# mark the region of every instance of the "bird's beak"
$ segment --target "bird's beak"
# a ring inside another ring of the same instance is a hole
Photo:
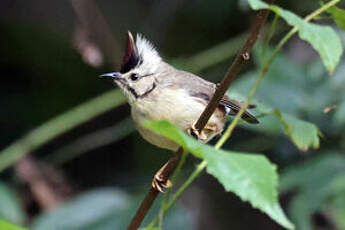
[[[115,80],[119,80],[121,76],[121,73],[117,72],[111,72],[113,73],[108,73],[100,75],[99,77],[104,78],[110,78]]]

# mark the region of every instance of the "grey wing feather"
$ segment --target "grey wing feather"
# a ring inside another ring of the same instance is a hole
[[[174,78],[174,83],[178,85],[183,88],[187,88],[187,89],[191,96],[204,100],[206,105],[210,100],[214,93],[216,89],[216,85],[197,76],[193,74],[186,72],[177,70],[179,74],[176,74]],[[229,115],[234,115],[238,113],[241,108],[242,103],[232,99],[229,99],[226,95],[220,100],[220,105],[224,106],[229,113]],[[246,122],[255,124],[260,122],[252,115],[247,108],[243,115],[241,116]],[[255,105],[249,105],[248,108],[255,108]],[[193,84],[189,83],[193,80]]]
[[[230,112],[231,115],[234,115],[238,113],[241,108],[241,103],[237,101],[230,99],[226,96],[221,99],[220,104],[231,109]],[[250,113],[248,109],[246,109],[242,116],[241,116],[246,122],[255,124],[259,122],[254,115]],[[252,108],[256,106],[251,105],[248,108]]]

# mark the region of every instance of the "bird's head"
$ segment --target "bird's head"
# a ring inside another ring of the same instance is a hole
[[[124,92],[128,99],[131,104],[140,99],[144,98],[154,91],[157,85],[156,78],[157,77],[160,65],[162,65],[162,60],[158,53],[151,43],[139,34],[137,35],[135,41],[130,31],[128,31],[127,36],[127,43],[126,48],[121,67],[120,72],[107,73],[99,76],[105,78],[111,78]]]

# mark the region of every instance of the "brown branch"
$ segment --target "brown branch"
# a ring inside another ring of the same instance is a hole
[[[128,230],[134,230],[138,229],[146,215],[150,209],[153,203],[158,196],[160,192],[151,186],[151,187],[145,198],[142,202],[130,224],[127,229]]]
[[[199,118],[196,124],[195,123],[195,128],[200,132],[204,127],[215,110],[218,106],[220,101],[223,97],[230,86],[230,84],[234,81],[236,77],[239,73],[244,63],[250,59],[250,52],[256,41],[258,37],[260,31],[264,24],[269,13],[269,10],[260,10],[257,14],[253,25],[251,31],[250,36],[246,42],[242,50],[237,55],[235,59],[230,67],[221,83],[218,86],[210,102],[205,109]]]
[[[201,131],[207,123],[209,119],[217,107],[221,99],[224,95],[231,84],[238,74],[245,61],[248,61],[250,58],[250,52],[258,37],[260,31],[265,22],[269,12],[268,10],[260,10],[257,14],[253,25],[251,31],[250,35],[243,48],[238,54],[233,62],[231,66],[228,70],[222,82],[218,86],[210,102],[205,109],[199,118],[195,126],[197,130]],[[136,230],[141,224],[141,223],[151,207],[159,192],[152,188],[151,188],[149,192],[144,199],[141,204],[130,224],[127,230]],[[164,171],[162,173],[167,180],[176,168],[179,161],[174,161],[168,168],[170,169],[168,173]],[[179,152],[182,152],[180,147]]]
[[[153,203],[157,197],[159,193],[159,191],[155,189],[151,186],[151,187],[148,193],[142,202],[131,222],[127,229],[128,230],[135,230],[139,227]],[[168,181],[168,180],[173,173],[177,167],[183,153],[183,149],[180,147],[176,153],[176,156],[172,158],[168,161],[167,165],[164,169],[161,174],[162,178],[162,181]]]

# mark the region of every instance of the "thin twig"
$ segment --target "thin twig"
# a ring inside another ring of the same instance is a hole
[[[267,49],[268,49],[269,43],[271,40],[275,32],[276,32],[278,21],[280,17],[278,14],[275,14],[273,21],[267,35],[265,39],[261,56],[262,62],[263,63],[264,61]]]
[[[258,37],[260,31],[265,22],[269,12],[268,10],[260,10],[257,14],[253,25],[251,31],[250,35],[243,48],[238,54],[235,59],[225,76],[223,80],[216,90],[210,102],[205,109],[199,118],[195,126],[197,130],[201,131],[207,123],[209,119],[217,107],[221,99],[224,95],[231,84],[238,74],[242,66],[245,61],[249,60],[250,55],[249,54]],[[142,221],[148,212],[159,193],[152,188],[151,188],[149,192],[144,199],[141,204],[136,214],[132,220],[130,225],[126,230],[136,230],[140,226]],[[178,161],[176,163],[172,168],[177,167]]]

